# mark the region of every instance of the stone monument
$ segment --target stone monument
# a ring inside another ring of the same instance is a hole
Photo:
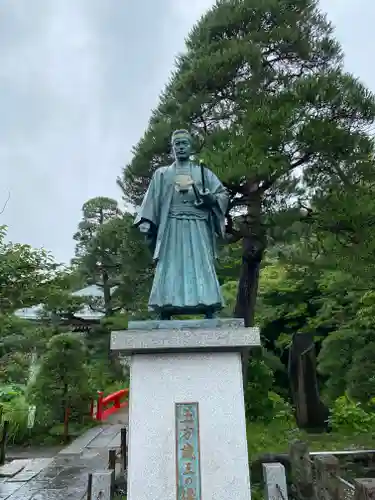
[[[191,136],[184,130],[175,132],[172,137],[172,145],[176,160],[172,165],[158,169],[153,177],[135,222],[145,234],[152,248],[156,267],[154,280],[148,306],[159,313],[161,320],[129,321],[128,330],[112,332],[111,349],[131,358],[130,369],[128,500],[199,500],[204,499],[227,500],[251,500],[242,373],[242,353],[260,346],[260,337],[258,328],[244,328],[243,320],[213,318],[214,314],[224,305],[215,270],[216,238],[224,235],[224,221],[228,198],[224,186],[208,168],[190,162]],[[205,314],[206,320],[171,320],[174,314]]]

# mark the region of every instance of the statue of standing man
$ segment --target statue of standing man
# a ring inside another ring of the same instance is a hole
[[[170,319],[172,315],[189,314],[204,314],[206,318],[212,318],[215,313],[223,307],[223,299],[215,268],[215,260],[217,256],[216,243],[217,237],[223,237],[225,230],[225,218],[228,202],[228,193],[215,174],[203,166],[194,164],[190,159],[192,151],[192,138],[186,130],[176,130],[172,136],[172,147],[175,159],[172,165],[159,168],[155,171],[136,219],[135,223],[153,244],[153,256],[156,266],[154,279],[149,299],[149,308],[159,313],[161,319]]]

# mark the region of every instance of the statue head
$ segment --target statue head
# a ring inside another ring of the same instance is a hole
[[[177,160],[188,160],[191,154],[192,150],[192,138],[190,134],[187,130],[177,130],[173,132],[171,141],[172,143],[172,148],[174,155]]]

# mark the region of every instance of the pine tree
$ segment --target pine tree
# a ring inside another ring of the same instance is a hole
[[[99,302],[90,304],[94,309],[104,312],[106,316],[110,316],[117,311],[122,309],[133,310],[139,308],[139,302],[143,303],[147,293],[146,289],[151,275],[151,261],[148,250],[139,233],[133,226],[134,217],[130,214],[121,212],[116,201],[108,198],[99,197],[87,201],[83,206],[83,217],[73,238],[77,241],[75,264],[89,284],[95,284],[103,289],[104,301],[104,309]]]
[[[374,147],[367,133],[375,117],[375,101],[373,95],[358,81],[343,70],[343,54],[333,35],[333,28],[320,11],[316,0],[218,0],[215,6],[206,13],[193,29],[187,39],[187,51],[178,58],[176,68],[152,116],[146,133],[134,149],[134,156],[118,182],[128,200],[139,203],[154,169],[169,162],[169,140],[172,130],[177,127],[190,128],[196,140],[197,152],[224,182],[231,196],[227,228],[229,242],[242,240],[242,262],[235,314],[244,317],[248,326],[253,322],[260,267],[275,214],[278,226],[288,223],[280,215],[294,207],[295,218],[300,218],[299,206],[306,203],[310,207],[312,199],[319,209],[325,210],[323,200],[343,189],[355,192],[362,166],[367,176],[369,172],[367,161]]]
[[[108,235],[108,224],[112,221],[120,218],[122,214],[116,201],[105,197],[96,197],[85,202],[82,208],[83,217],[78,226],[78,230],[73,237],[77,241],[76,250],[76,264],[78,264],[83,274],[87,276],[88,282],[95,284],[103,289],[104,301],[104,311],[106,315],[111,315],[113,311],[111,290],[114,285],[113,281],[118,275],[118,269],[119,265],[117,248],[119,245],[118,237],[115,242]]]
[[[42,359],[39,371],[34,384],[30,389],[30,398],[36,404],[39,415],[43,414],[44,425],[64,422],[67,426],[68,416],[81,416],[88,413],[89,397],[88,379],[86,369],[86,356],[83,342],[77,335],[69,333],[62,333],[52,337],[48,342],[46,352]],[[65,433],[67,438],[67,427]]]

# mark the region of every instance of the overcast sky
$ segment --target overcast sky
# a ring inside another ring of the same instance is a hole
[[[10,193],[10,198],[0,222],[9,226],[8,235],[11,240],[49,249],[58,260],[68,262],[74,251],[72,237],[80,218],[81,205],[89,198],[100,195],[120,199],[121,195],[115,182],[121,168],[130,158],[131,147],[137,142],[147,125],[151,109],[157,105],[158,97],[172,69],[175,55],[184,49],[184,38],[196,20],[214,2],[207,0],[0,0],[0,209]],[[322,7],[336,26],[336,33],[346,53],[346,66],[375,92],[375,71],[373,62],[375,2],[368,0],[321,0]]]

